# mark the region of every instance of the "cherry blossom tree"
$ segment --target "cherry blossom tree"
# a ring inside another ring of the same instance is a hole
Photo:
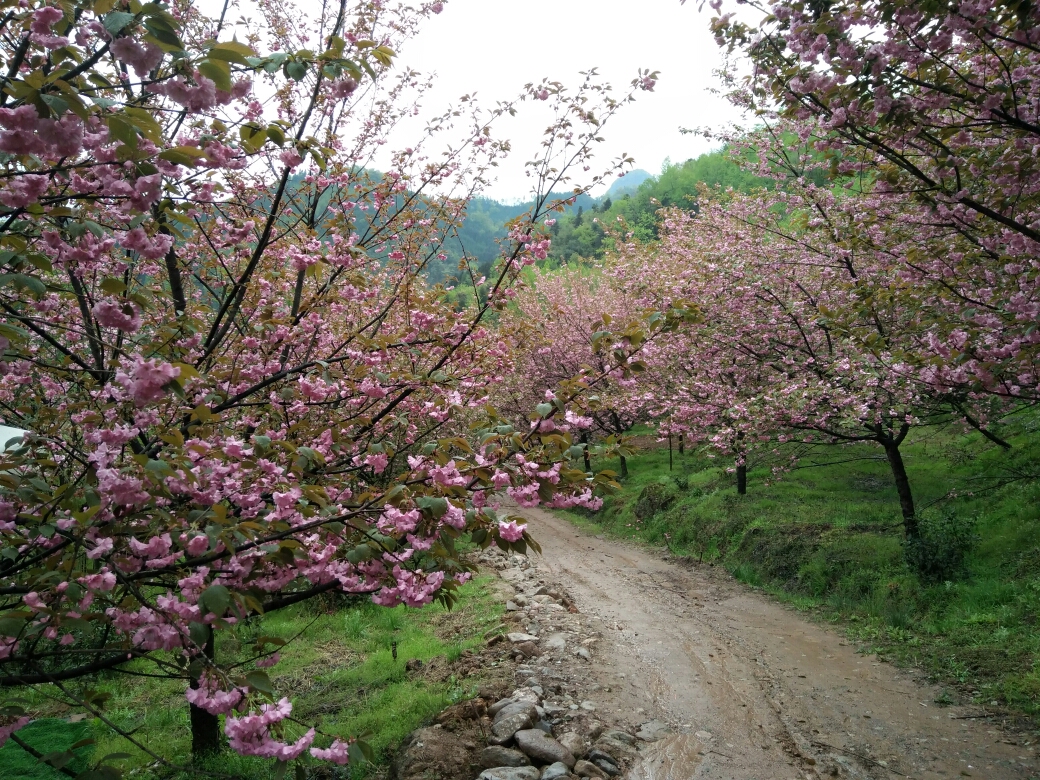
[[[678,298],[697,308],[703,320],[686,333],[657,341],[647,376],[665,379],[646,389],[669,414],[669,423],[735,453],[739,467],[749,447],[763,441],[872,442],[881,446],[891,468],[908,537],[917,535],[916,510],[900,447],[913,427],[963,418],[984,419],[991,405],[987,399],[950,395],[923,381],[902,356],[914,353],[934,323],[932,311],[906,306],[908,298],[893,288],[893,258],[904,256],[931,237],[889,229],[903,214],[896,199],[819,187],[803,176],[773,190],[750,194],[702,192],[698,214],[672,210],[664,214],[661,243],[653,245],[626,244],[622,251],[618,275],[645,304],[664,309]]]
[[[230,2],[213,19],[188,2],[140,4],[137,0],[76,0],[53,6],[34,0],[11,6],[0,21],[7,82],[0,96],[0,349],[1,422],[30,432],[3,453],[0,469],[0,686],[48,685],[69,703],[105,720],[100,699],[67,683],[132,661],[186,681],[195,754],[220,748],[219,725],[235,751],[285,762],[308,756],[343,764],[353,755],[349,735],[326,735],[310,727],[294,740],[283,737],[292,709],[263,670],[277,662],[280,640],[258,639],[250,666],[233,668],[220,661],[219,633],[237,622],[332,591],[369,595],[379,605],[449,603],[471,572],[454,547],[462,533],[481,543],[523,549],[534,540],[506,513],[489,506],[488,494],[508,488],[548,501],[591,500],[596,479],[567,467],[571,434],[547,431],[564,403],[533,411],[543,422],[532,431],[516,431],[486,402],[504,356],[489,315],[507,306],[523,268],[545,254],[549,195],[576,166],[587,168],[602,126],[633,94],[616,97],[592,74],[573,92],[554,82],[531,83],[517,99],[484,113],[467,98],[428,123],[425,134],[376,173],[374,163],[400,119],[416,114],[425,80],[412,70],[392,68],[395,50],[440,3],[332,2],[318,10],[262,1],[254,19],[231,20]],[[510,147],[494,134],[494,120],[526,100],[553,112],[534,171],[536,204],[513,228],[493,278],[473,279],[475,305],[461,308],[423,280],[474,193]],[[14,739],[29,715],[14,705],[3,710],[0,743]],[[631,90],[653,88],[652,75],[640,72]]]
[[[624,435],[637,424],[649,420],[649,404],[638,392],[645,351],[653,348],[639,337],[642,326],[637,316],[641,310],[634,298],[614,283],[608,268],[571,264],[555,270],[535,270],[531,284],[519,293],[503,316],[504,331],[514,340],[514,365],[509,377],[496,391],[500,408],[523,420],[539,400],[556,398],[561,389],[571,383],[594,387],[590,393],[581,395],[570,415],[560,424],[568,430],[577,429],[585,448],[583,456],[585,468],[589,472],[589,436],[597,434],[606,441],[609,454],[619,458],[621,477],[628,476],[627,457],[633,452],[624,442]],[[640,352],[638,359],[629,360],[635,338]],[[607,336],[616,331],[620,339],[613,343]]]
[[[898,201],[902,229],[911,229],[938,239],[894,260],[893,271],[909,285],[926,289],[933,318],[918,350],[908,353],[921,378],[941,392],[986,393],[1030,402],[1038,396],[1037,352],[1040,336],[1034,325],[1040,311],[1037,262],[1040,194],[1036,152],[1040,129],[1037,94],[1040,89],[1040,9],[1035,4],[1012,2],[912,2],[905,0],[782,1],[770,4],[749,3],[764,15],[755,25],[746,12],[722,14],[722,2],[715,0],[713,30],[732,56],[735,100],[768,121],[781,117],[803,121],[804,139],[811,133],[817,149],[832,156],[837,175],[859,174],[871,180],[871,193]],[[752,69],[744,82],[735,82],[749,61]]]

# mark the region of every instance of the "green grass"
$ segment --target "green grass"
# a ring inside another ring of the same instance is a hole
[[[880,450],[866,445],[822,451],[801,462],[847,460],[852,462],[796,469],[775,480],[767,468],[751,469],[747,496],[736,495],[735,480],[722,464],[699,453],[673,454],[673,470],[669,470],[667,448],[649,449],[628,460],[630,473],[620,492],[607,498],[600,513],[562,512],[575,522],[619,536],[667,546],[674,554],[724,566],[738,579],[842,626],[866,650],[925,668],[935,679],[954,686],[960,696],[988,706],[993,701],[1038,720],[1040,713],[1040,484],[1024,479],[993,488],[1011,473],[1040,474],[1040,440],[1037,417],[1023,416],[1001,432],[1015,446],[1008,453],[978,436],[926,429],[902,449],[921,517],[931,523],[943,510],[972,523],[979,538],[967,560],[966,571],[937,582],[922,581],[906,564],[898,501],[887,465]],[[617,464],[602,460],[593,467],[617,469]],[[959,497],[939,500],[956,490]]]
[[[43,718],[34,721],[19,731],[18,737],[44,755],[65,752],[78,742],[90,736],[91,726],[85,722],[70,723],[65,719]],[[66,776],[53,768],[40,762],[11,740],[0,749],[0,776],[6,780],[54,780]],[[65,765],[67,769],[78,772],[85,770],[93,749],[89,744],[73,751],[75,758]]]
[[[484,632],[498,624],[503,609],[494,597],[492,579],[482,576],[460,588],[460,602],[449,612],[437,604],[421,609],[377,607],[366,599],[320,612],[313,604],[289,608],[218,634],[218,652],[225,660],[239,656],[257,636],[300,637],[282,651],[282,660],[269,671],[279,696],[288,696],[294,705],[293,716],[308,726],[290,724],[284,738],[293,741],[312,724],[329,736],[363,737],[376,753],[378,765],[385,765],[402,739],[446,706],[476,693],[480,678],[406,672],[405,663],[412,658],[427,663],[442,658],[440,668],[459,659],[468,650],[482,645]],[[134,729],[134,738],[176,765],[190,764],[190,736],[183,682],[110,674],[91,684],[110,695],[104,714],[122,728]],[[194,770],[181,773],[148,768],[153,759],[99,721],[74,724],[96,740],[92,754],[97,757],[124,752],[131,756],[115,763],[125,770],[134,770],[133,776],[197,780]],[[198,767],[240,778],[270,778],[272,762],[223,753]],[[0,752],[0,777],[7,780],[9,756],[21,754],[35,768],[25,778],[52,780],[60,775],[32,759],[11,743]],[[34,715],[62,713],[42,689],[18,692]],[[377,769],[372,766],[356,767],[348,777],[365,778]],[[64,729],[74,728],[65,720],[51,720]],[[321,736],[315,744],[322,746],[332,740]],[[62,749],[75,739],[59,744]]]

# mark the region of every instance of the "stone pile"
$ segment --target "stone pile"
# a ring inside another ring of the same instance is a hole
[[[518,689],[509,698],[496,702],[487,709],[493,720],[487,746],[479,754],[479,764],[483,769],[477,780],[553,780],[577,778],[610,778],[619,776],[629,761],[638,756],[638,737],[617,729],[608,729],[601,723],[593,722],[584,734],[560,726],[554,727],[536,684]],[[565,719],[553,718],[558,722]]]
[[[563,591],[540,580],[528,557],[489,549],[481,555],[480,562],[486,567],[495,568],[514,591],[506,603],[506,620],[517,628],[492,639],[491,644],[508,643],[510,653],[517,662],[516,676],[521,685],[507,698],[488,706],[488,715],[492,720],[487,747],[480,752],[478,780],[556,780],[560,778],[611,778],[621,776],[627,766],[639,756],[639,745],[660,739],[670,733],[666,725],[655,721],[643,724],[637,736],[594,719],[597,705],[582,696],[586,664],[592,663],[597,636],[588,629],[575,606]]]
[[[503,627],[488,639],[487,653],[512,666],[513,686],[498,689],[498,696],[514,687],[510,695],[497,700],[488,691],[472,702],[455,705],[437,716],[433,725],[410,734],[390,769],[390,780],[415,780],[436,776],[460,780],[563,780],[620,778],[640,754],[641,748],[672,733],[666,724],[654,720],[637,726],[608,725],[594,698],[604,689],[590,680],[599,636],[560,586],[543,578],[527,556],[488,549],[477,557],[482,569],[496,569],[502,581],[500,591],[506,607]]]

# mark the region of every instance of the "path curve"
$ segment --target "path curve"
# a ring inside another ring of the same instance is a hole
[[[990,780],[1018,780],[1036,775],[1033,747],[1021,743],[1026,737],[1004,730],[992,720],[971,717],[977,710],[935,705],[939,689],[921,684],[909,673],[860,653],[836,632],[810,622],[793,611],[749,589],[713,566],[681,566],[651,549],[590,535],[542,509],[513,509],[527,518],[544,554],[533,559],[542,572],[565,587],[581,611],[596,619],[602,636],[591,675],[605,709],[636,718],[662,717],[675,727],[677,736],[657,744],[629,774],[630,780],[689,780],[707,778],[731,780],[795,780],[840,777],[877,780],[906,777],[922,780],[974,777]]]

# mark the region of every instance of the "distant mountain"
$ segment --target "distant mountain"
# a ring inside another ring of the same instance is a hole
[[[608,198],[615,199],[625,194],[634,194],[642,183],[648,179],[652,178],[652,175],[646,171],[641,169],[636,169],[617,179],[612,183],[606,194]]]
[[[441,249],[448,258],[446,262],[431,266],[427,273],[428,280],[435,283],[446,280],[455,275],[459,260],[464,256],[476,260],[480,275],[489,274],[493,263],[500,255],[503,247],[498,243],[508,235],[504,224],[524,213],[533,205],[533,201],[506,203],[483,197],[476,197],[469,202],[463,224],[449,235]],[[572,205],[565,206],[562,213],[550,215],[561,220],[587,210],[594,210],[597,201],[587,194],[580,194]],[[564,200],[571,196],[569,192],[550,193],[549,200]]]

